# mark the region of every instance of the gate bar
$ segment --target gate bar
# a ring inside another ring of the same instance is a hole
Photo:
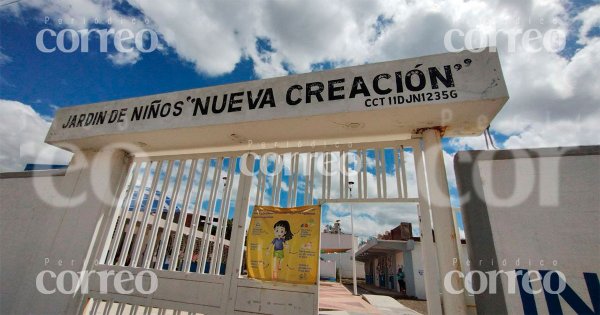
[[[120,215],[118,218],[119,221],[116,230],[114,231],[109,250],[110,251],[108,259],[105,263],[114,264],[115,262],[116,254],[121,239],[121,235],[123,232],[124,226],[126,219],[126,215],[132,198],[140,167],[143,162],[134,162],[135,164],[132,176],[129,185],[124,187],[123,194],[127,193],[126,194],[126,198],[121,206],[121,210]]]
[[[185,223],[187,216],[187,211],[191,194],[193,187],[197,166],[197,159],[193,159],[191,164],[183,199],[182,206],[179,217],[175,240],[173,244],[172,251],[177,251],[172,253],[172,258],[169,266],[169,270],[174,271],[178,265],[181,242],[183,238]]]
[[[169,238],[170,240],[171,225],[177,206],[176,204],[181,184],[181,180],[185,166],[185,160],[180,160],[178,166],[177,175],[174,188],[171,195],[171,201],[162,235],[156,264],[155,269],[161,270],[166,254]]]
[[[207,213],[204,224],[203,229],[203,235],[204,237],[202,243],[201,263],[198,266],[197,272],[204,273],[205,267],[207,260],[208,252],[210,248],[210,240],[212,233],[212,226],[214,217],[214,213],[216,200],[218,193],[218,188],[220,181],[220,174],[222,170],[223,157],[219,157],[215,166],[213,176],[210,199],[209,200],[209,205],[207,209]],[[213,248],[214,251],[214,245]]]
[[[223,193],[221,197],[221,206],[219,211],[219,215],[217,223],[217,229],[215,234],[215,238],[211,260],[211,267],[213,274],[220,274],[220,257],[221,255],[220,250],[223,245],[222,234],[226,229],[227,222],[226,222],[229,209],[229,195],[234,175],[233,172],[235,168],[236,158],[234,157],[228,157],[228,166],[227,177],[225,180]]]
[[[138,194],[133,211],[131,211],[131,217],[129,223],[129,228],[127,229],[125,242],[123,244],[119,261],[119,265],[124,266],[130,253],[129,254],[130,247],[137,224],[137,219],[140,211],[147,182],[149,176],[154,162],[151,161],[146,163],[144,173],[138,192]],[[126,213],[129,214],[129,209]]]
[[[153,177],[148,197],[148,201],[144,207],[144,211],[143,218],[139,230],[138,235],[135,240],[133,252],[133,256],[131,262],[131,266],[137,266],[139,257],[146,232],[149,218],[152,211],[152,207],[156,193],[156,189],[160,176],[162,169],[164,161],[160,160],[157,164]],[[148,252],[145,253],[148,255]],[[157,211],[158,214],[158,208]]]
[[[167,169],[166,174],[163,180],[161,193],[160,200],[157,207],[157,212],[154,219],[150,239],[146,247],[146,251],[148,254],[144,257],[143,268],[150,268],[150,265],[154,256],[156,240],[158,236],[159,226],[161,221],[164,205],[166,201],[167,194],[167,190],[170,182],[170,178],[172,173],[174,162],[173,160],[169,160],[167,164]],[[156,263],[158,264],[158,260]]]
[[[203,162],[199,186],[196,196],[196,203],[193,210],[192,221],[190,225],[190,231],[188,237],[188,242],[186,252],[191,254],[186,254],[184,261],[183,268],[186,272],[190,270],[191,265],[194,254],[196,239],[196,234],[197,234],[200,222],[202,205],[204,197],[205,188],[206,184],[210,161],[207,157]]]

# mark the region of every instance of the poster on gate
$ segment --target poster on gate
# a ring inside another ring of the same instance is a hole
[[[321,210],[320,206],[307,206],[291,208],[282,208],[267,206],[255,206],[253,212],[247,236],[247,261],[248,277],[261,280],[303,284],[316,284],[318,276],[320,241],[320,222]]]

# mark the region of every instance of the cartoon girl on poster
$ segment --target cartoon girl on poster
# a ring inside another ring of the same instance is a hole
[[[281,263],[284,257],[284,248],[288,248],[287,241],[291,240],[293,236],[290,226],[289,222],[285,220],[280,220],[274,224],[274,233],[275,237],[272,241],[268,248],[267,253],[273,248],[272,280],[278,280],[278,271],[281,270]]]

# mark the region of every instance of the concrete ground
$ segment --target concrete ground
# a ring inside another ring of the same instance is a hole
[[[398,292],[385,289],[377,287],[373,285],[369,285],[365,284],[363,279],[363,281],[358,281],[357,285],[358,287],[358,294],[364,295],[367,294],[385,295],[393,298],[401,304],[421,314],[428,314],[427,309],[427,302],[416,298],[403,295]],[[352,290],[352,283],[345,280],[344,281],[345,286],[350,290]]]
[[[378,309],[381,314],[390,315],[394,314],[397,315],[422,315],[400,303],[391,297],[383,295],[363,294],[363,298]]]
[[[419,315],[420,313],[399,302],[395,298],[385,295],[374,294],[362,288],[358,287],[358,297],[352,294],[352,285],[343,285],[339,283],[320,281],[319,296],[319,314],[328,315],[355,314],[380,314],[385,315],[389,314],[412,315]]]
[[[380,314],[377,308],[367,302],[360,296],[355,296],[345,287],[342,284],[334,282],[329,282],[321,281],[319,289],[319,314]]]

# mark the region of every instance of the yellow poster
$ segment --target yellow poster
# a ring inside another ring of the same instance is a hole
[[[320,238],[320,222],[321,210],[320,206],[307,206],[292,208],[282,208],[266,206],[255,206],[253,212],[247,237],[247,266],[249,278],[272,281],[307,284],[316,284],[318,277]]]

